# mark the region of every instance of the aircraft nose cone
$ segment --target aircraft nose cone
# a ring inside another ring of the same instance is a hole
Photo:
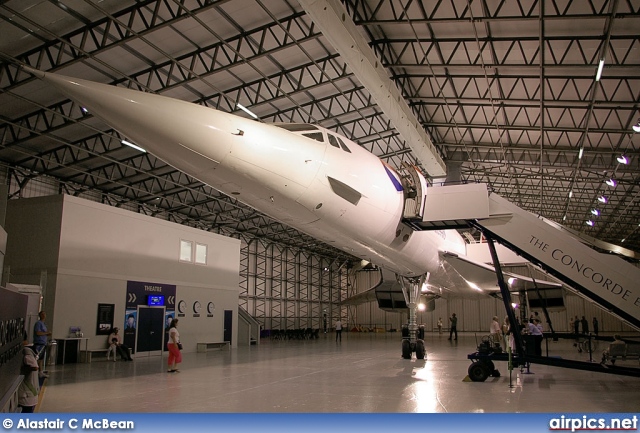
[[[58,89],[63,94],[82,105],[90,114],[100,119],[121,133],[129,140],[165,161],[172,161],[172,165],[195,174],[210,168],[224,159],[231,145],[232,130],[225,113],[191,103],[149,93],[39,71],[27,67],[23,68]],[[198,166],[194,166],[193,152],[206,158],[199,158]]]

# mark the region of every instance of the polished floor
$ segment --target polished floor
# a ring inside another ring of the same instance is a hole
[[[403,412],[637,412],[640,407],[640,378],[610,375],[533,364],[529,375],[515,369],[510,376],[505,363],[496,363],[502,375],[482,383],[465,380],[470,362],[465,356],[476,349],[476,336],[461,334],[458,341],[448,341],[446,335],[431,334],[426,336],[428,360],[403,360],[400,355],[400,335],[396,333],[344,333],[342,343],[335,343],[333,334],[321,335],[319,340],[303,341],[263,341],[261,345],[221,351],[185,354],[179,373],[166,373],[166,357],[137,358],[134,362],[95,361],[90,364],[73,364],[49,366],[51,374],[45,385],[39,412],[236,412],[321,413],[344,412],[386,413]],[[550,344],[551,354],[568,358],[588,360],[588,355],[578,353],[568,340]],[[626,361],[637,367],[638,361]]]

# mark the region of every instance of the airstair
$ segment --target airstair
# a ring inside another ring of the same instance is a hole
[[[416,230],[438,230],[473,226],[565,283],[581,294],[624,320],[635,328],[640,329],[640,269],[616,255],[598,252],[559,225],[522,209],[495,193],[490,193],[486,184],[469,184],[426,188],[423,217],[404,220]]]

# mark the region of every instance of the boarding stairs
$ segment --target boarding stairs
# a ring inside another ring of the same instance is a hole
[[[491,193],[486,183],[426,188],[424,196],[424,206],[422,215],[405,219],[405,223],[417,230],[440,230],[473,226],[557,278],[581,294],[624,320],[636,329],[640,328],[640,268],[614,254],[598,252],[568,230],[558,224],[524,210],[495,193]]]

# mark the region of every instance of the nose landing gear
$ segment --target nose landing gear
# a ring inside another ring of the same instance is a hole
[[[402,329],[402,334],[403,338],[402,343],[402,357],[405,359],[411,359],[413,353],[415,352],[416,358],[420,360],[425,359],[426,355],[426,350],[424,340],[424,325],[419,325],[417,332],[417,337],[414,342],[411,341],[409,329],[409,325],[404,325]]]

